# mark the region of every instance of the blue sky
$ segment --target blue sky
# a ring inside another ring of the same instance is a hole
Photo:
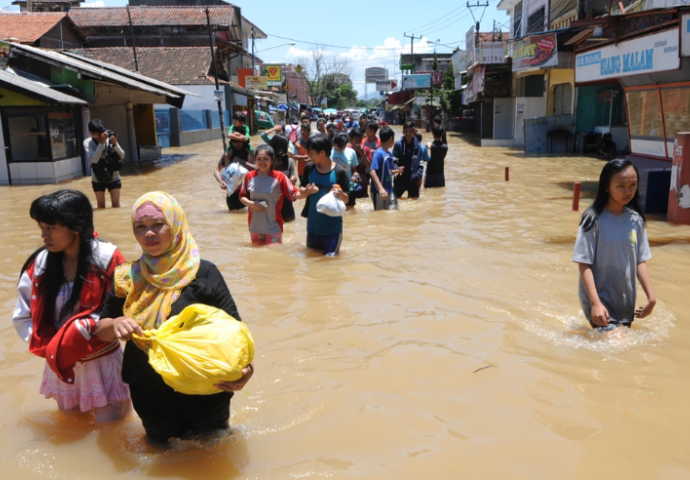
[[[465,34],[474,22],[464,0],[458,2],[421,0],[399,0],[382,3],[357,0],[335,2],[307,0],[284,1],[272,0],[235,1],[242,9],[243,15],[269,35],[268,39],[256,42],[257,56],[267,63],[296,63],[316,46],[305,42],[336,46],[345,48],[323,47],[329,53],[349,61],[354,86],[361,95],[364,91],[364,69],[371,66],[387,67],[391,76],[399,74],[398,65],[401,51],[409,52],[410,41],[404,34],[422,36],[422,40],[415,40],[414,49],[416,53],[431,53],[435,46],[438,52],[450,52],[457,46],[464,49]],[[481,23],[481,31],[491,31],[494,19],[507,32],[509,17],[502,11],[495,10],[499,0],[490,0]],[[86,3],[95,3],[100,6],[125,6],[128,0],[86,0]],[[297,40],[296,46],[284,46],[291,41],[277,36]],[[9,6],[12,0],[0,0],[0,7]],[[476,18],[482,15],[482,9],[473,9]],[[369,84],[369,92],[374,92],[374,86]],[[430,41],[446,45],[434,45]]]

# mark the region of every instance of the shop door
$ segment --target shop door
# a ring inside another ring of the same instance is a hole
[[[563,115],[572,113],[572,85],[568,82],[563,84],[559,84],[555,86],[554,95],[554,115]]]

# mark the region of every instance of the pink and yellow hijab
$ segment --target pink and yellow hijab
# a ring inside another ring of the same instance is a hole
[[[200,254],[196,243],[189,230],[184,211],[174,197],[164,192],[157,191],[145,194],[135,202],[132,212],[132,223],[141,214],[160,216],[171,229],[173,240],[171,246],[163,255],[152,257],[145,253],[138,260],[124,263],[116,268],[114,279],[116,297],[125,298],[123,314],[132,318],[145,330],[159,327],[168,317],[173,303],[179,298],[181,290],[195,280],[200,264]]]

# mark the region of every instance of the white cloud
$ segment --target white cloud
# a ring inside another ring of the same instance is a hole
[[[9,6],[3,7],[2,10],[5,13],[20,13],[20,6],[16,5],[11,5]]]
[[[94,2],[85,3],[81,5],[81,8],[103,8],[106,6],[104,1],[102,0],[98,0]]]

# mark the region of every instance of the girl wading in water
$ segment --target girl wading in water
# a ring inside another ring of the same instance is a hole
[[[97,334],[103,341],[126,340],[121,378],[130,386],[133,406],[143,423],[147,441],[154,446],[165,447],[170,438],[192,438],[229,428],[230,402],[234,392],[242,389],[254,372],[252,363],[246,367],[240,380],[216,385],[223,392],[211,395],[187,395],[174,391],[149,364],[146,342],[130,339],[133,333],[142,334],[144,330],[156,328],[191,304],[200,303],[221,309],[239,321],[240,317],[230,292],[218,268],[211,262],[202,260],[196,243],[189,230],[184,211],[173,197],[163,192],[149,192],[135,202],[132,213],[133,234],[144,252],[138,260],[124,263],[116,269],[113,290],[108,294]]]
[[[596,200],[584,213],[582,217],[572,260],[578,263],[580,273],[579,298],[584,313],[593,328],[606,331],[622,326],[630,327],[635,318],[643,318],[651,314],[656,302],[646,262],[651,256],[645,225],[645,217],[638,204],[638,172],[630,161],[619,159],[608,162],[602,169]],[[635,309],[636,293],[636,278],[640,281],[648,300],[641,308]]]
[[[122,419],[129,409],[129,389],[121,380],[120,373],[123,355],[121,346],[115,339],[101,340],[95,336],[101,310],[110,287],[115,269],[124,259],[114,245],[95,239],[92,207],[87,197],[81,191],[61,190],[34,200],[30,209],[31,218],[38,222],[44,245],[31,255],[22,268],[18,289],[18,298],[13,317],[14,327],[21,338],[28,343],[30,352],[47,359],[40,391],[47,398],[55,399],[60,410],[94,411],[97,422]]]

